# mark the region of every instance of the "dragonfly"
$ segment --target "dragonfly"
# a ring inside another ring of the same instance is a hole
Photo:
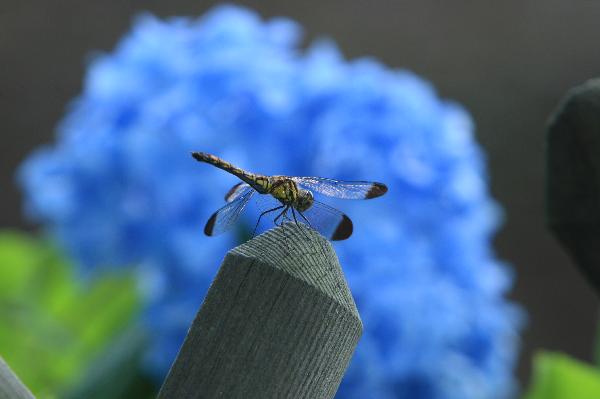
[[[313,191],[331,197],[346,199],[370,199],[379,197],[387,193],[387,186],[382,183],[366,181],[346,181],[320,177],[298,177],[279,175],[268,176],[249,172],[234,165],[214,155],[202,152],[192,152],[193,158],[200,162],[208,163],[237,177],[242,181],[232,187],[225,196],[226,204],[215,212],[208,220],[203,231],[208,236],[214,236],[229,230],[236,222],[255,193],[272,197],[276,200],[273,207],[262,212],[259,217],[254,230],[264,216],[272,213],[277,215],[274,219],[274,225],[281,225],[286,221],[291,222],[290,212],[295,223],[299,226],[298,219],[330,240],[335,241],[348,239],[353,231],[353,225],[351,219],[342,212],[314,199]]]

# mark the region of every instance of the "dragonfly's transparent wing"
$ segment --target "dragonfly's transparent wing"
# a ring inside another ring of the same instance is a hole
[[[387,186],[382,183],[366,181],[346,181],[317,177],[291,177],[289,178],[301,186],[312,191],[315,191],[327,196],[345,199],[369,199],[379,197],[387,192]]]
[[[349,217],[340,211],[325,204],[315,200],[312,206],[307,210],[301,213],[296,210],[293,211],[301,216],[297,216],[298,222],[307,224],[312,228],[317,231],[325,237],[333,241],[346,239],[351,236],[353,229],[353,224]]]
[[[248,186],[242,191],[241,191],[237,197],[215,212],[209,219],[206,224],[204,231],[206,235],[211,236],[220,234],[226,231],[233,226],[246,206],[255,191],[255,190]]]
[[[245,193],[248,188],[250,187],[247,183],[241,182],[239,182],[230,189],[225,196],[225,201],[227,202],[231,202],[233,201],[241,195]]]

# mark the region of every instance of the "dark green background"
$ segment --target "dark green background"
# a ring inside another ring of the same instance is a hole
[[[506,209],[506,224],[495,241],[499,256],[514,265],[517,281],[512,297],[527,308],[530,318],[518,372],[523,382],[529,374],[531,352],[539,348],[562,350],[580,359],[591,360],[597,312],[597,299],[564,252],[544,228],[543,211],[543,137],[547,118],[568,88],[600,74],[600,1],[563,1],[445,2],[429,0],[417,2],[397,1],[243,1],[267,17],[283,15],[294,19],[304,26],[309,38],[327,35],[336,40],[347,57],[375,56],[393,68],[409,68],[434,83],[441,96],[458,100],[468,108],[476,121],[478,139],[488,153],[493,194]],[[215,2],[183,0],[160,1],[0,0],[0,126],[2,138],[0,146],[0,227],[31,227],[21,217],[20,194],[14,184],[14,171],[20,160],[39,144],[52,141],[53,127],[60,118],[68,101],[79,92],[87,54],[94,49],[109,50],[128,29],[133,15],[142,10],[149,10],[160,15],[199,15]]]

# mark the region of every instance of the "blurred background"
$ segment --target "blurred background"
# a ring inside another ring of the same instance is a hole
[[[528,317],[518,369],[519,379],[523,385],[529,379],[532,353],[541,348],[563,351],[581,360],[591,361],[597,320],[597,298],[565,253],[545,228],[543,215],[544,131],[548,117],[568,89],[600,74],[600,2],[586,1],[567,2],[555,0],[524,2],[515,1],[490,3],[422,1],[418,2],[310,1],[240,1],[265,17],[287,16],[303,26],[308,41],[323,36],[334,38],[346,57],[374,56],[390,67],[408,69],[430,81],[437,88],[439,96],[456,100],[465,106],[475,120],[477,139],[487,154],[492,195],[504,208],[505,223],[494,241],[498,256],[513,266],[517,281],[510,297],[527,309]],[[0,148],[0,226],[35,230],[22,217],[22,197],[13,180],[16,167],[39,144],[54,141],[54,126],[61,118],[69,101],[81,91],[86,58],[94,50],[110,51],[122,35],[129,30],[133,15],[145,9],[159,16],[202,14],[217,2],[181,0],[103,2],[4,0],[0,4],[0,125],[4,139]]]

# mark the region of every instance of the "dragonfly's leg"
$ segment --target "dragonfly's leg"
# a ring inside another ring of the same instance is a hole
[[[307,240],[311,240],[310,239],[302,227],[298,222],[297,218],[296,217],[295,209],[293,207],[291,208],[294,221],[296,225],[302,232]]]
[[[311,224],[309,220],[304,216],[302,212],[298,211],[298,212],[302,218],[306,221],[309,226],[310,227],[314,229]]]
[[[282,205],[265,211],[261,213],[258,219],[252,234],[254,237],[257,228],[259,224],[262,217],[267,214],[278,210],[284,207],[284,205]]]
[[[287,221],[287,222],[291,222],[291,218],[290,220],[288,213],[289,209],[291,209],[291,206],[288,206],[285,210],[284,214],[283,212],[282,222]]]
[[[283,217],[285,218],[285,216],[289,207],[290,206],[283,206],[282,204],[282,206],[277,209],[280,209],[284,207],[285,207],[282,211],[274,220],[274,224],[278,226],[281,226],[277,224],[279,219]]]
[[[293,207],[291,208],[294,221],[297,226],[300,227],[298,221],[296,217],[295,210]]]
[[[306,222],[309,226],[311,228],[316,231],[317,231],[311,224],[309,220],[306,218],[302,212],[298,211],[298,212],[300,215]],[[324,251],[326,250],[323,247],[323,245],[321,245],[321,249],[323,256],[327,256]]]
[[[281,224],[277,224],[279,219],[280,219],[285,216],[289,207],[290,206],[286,206],[279,214],[274,220],[274,224],[278,226],[283,226],[283,221]],[[283,228],[284,240],[289,254],[290,250],[289,243],[288,243],[286,230],[287,229]]]

